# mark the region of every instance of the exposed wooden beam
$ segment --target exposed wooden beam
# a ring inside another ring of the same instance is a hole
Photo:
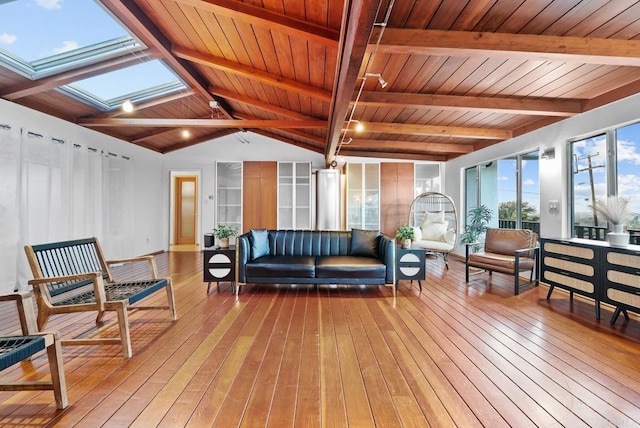
[[[208,92],[208,82],[187,62],[175,57],[171,52],[171,44],[165,35],[161,32],[144,12],[139,7],[134,0],[100,0],[100,2],[116,16],[122,23],[148,46],[157,51],[163,59],[186,83],[189,86],[197,91],[209,101],[215,100]],[[227,118],[231,119],[233,118],[225,105],[221,104],[220,109]]]
[[[638,79],[618,88],[591,99],[583,101],[583,110],[586,111],[611,103],[635,94],[640,93],[640,79]]]
[[[333,160],[340,138],[341,132],[351,100],[353,90],[356,85],[359,73],[373,28],[382,0],[345,0],[337,69],[334,81],[333,96],[330,108],[329,126],[325,154],[327,165]]]
[[[435,152],[466,154],[470,153],[474,151],[473,146],[468,144],[452,143],[437,143],[408,141],[386,140],[360,139],[355,138],[348,144],[342,144],[341,151],[347,147],[350,149],[370,148],[379,149],[408,151],[413,150]]]
[[[257,80],[282,89],[301,93],[324,100],[331,100],[331,94],[326,90],[285,78],[281,76],[266,72],[228,60],[181,47],[174,46],[172,50],[173,54],[183,59],[227,72],[239,75],[252,80]]]
[[[342,146],[340,150],[340,155],[346,156],[379,158],[402,159],[420,160],[429,161],[436,161],[443,162],[448,160],[448,156],[416,153],[400,153],[385,151],[361,150],[351,150]]]
[[[286,133],[294,136],[308,141],[315,145],[319,146],[324,147],[325,141],[323,138],[317,137],[313,135],[308,134],[302,131],[295,129],[287,128],[289,129],[278,129],[278,131]],[[260,120],[250,115],[239,112],[235,112],[236,117],[240,119],[247,120]],[[255,132],[255,129],[252,129],[252,132]]]
[[[77,124],[84,126],[95,127],[110,127],[114,126],[129,127],[183,127],[228,128],[322,128],[327,126],[326,121],[316,120],[301,121],[297,120],[240,120],[218,119],[186,119],[164,118],[83,118],[77,120]]]
[[[491,140],[505,140],[512,137],[511,131],[498,129],[466,127],[411,124],[390,123],[382,122],[367,122],[363,123],[365,127],[364,132],[371,133],[381,133],[429,136],[446,136],[462,138],[488,139]]]
[[[227,100],[231,100],[245,104],[276,114],[298,120],[317,120],[317,118],[296,112],[277,106],[270,104],[268,104],[256,99],[238,94],[221,88],[211,87],[209,89],[211,93],[221,97]]]
[[[111,71],[117,70],[134,64],[153,59],[154,55],[148,52],[144,54],[137,55],[128,53],[124,55],[108,59],[100,62],[35,80],[22,85],[6,88],[0,91],[0,97],[11,101],[42,92],[80,80]]]
[[[202,143],[211,140],[231,135],[240,131],[236,129],[231,130],[219,130],[215,132],[196,138],[180,141],[172,145],[161,151],[162,154],[167,153]]]
[[[405,54],[480,57],[490,57],[511,59],[574,62],[590,64],[625,66],[640,66],[640,40],[628,40],[581,37],[477,32],[433,30],[385,28],[377,53],[389,54]],[[375,46],[371,44],[368,50],[373,50]]]
[[[358,106],[364,106],[394,108],[409,108],[422,109],[463,110],[529,115],[535,115],[569,117],[582,112],[581,100],[553,100],[521,98],[484,97],[425,94],[396,93],[379,91],[363,91],[358,101]]]
[[[318,146],[302,142],[276,134],[260,129],[255,129],[250,132],[253,132],[275,140],[281,141],[288,144],[318,153],[324,153],[324,145]]]
[[[195,94],[194,90],[189,89],[172,94],[162,97],[153,99],[142,103],[136,103],[134,107],[136,111],[144,110],[144,109],[152,107],[166,103],[178,100],[191,96]],[[116,110],[110,111],[95,115],[91,116],[93,118],[116,117],[129,114],[131,113],[124,112],[121,108]]]
[[[178,2],[187,5],[212,13],[266,28],[273,31],[287,34],[293,37],[300,38],[332,47],[337,47],[338,43],[339,35],[338,31],[333,29],[318,25],[311,22],[294,18],[260,7],[243,2],[234,0],[178,0]]]

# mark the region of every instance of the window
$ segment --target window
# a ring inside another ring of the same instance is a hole
[[[616,190],[615,194],[628,197],[630,198],[632,216],[629,220],[628,227],[635,229],[640,229],[640,184],[638,167],[640,167],[640,122],[620,128],[616,130]]]
[[[634,241],[636,229],[640,229],[640,200],[637,196],[640,192],[640,175],[637,170],[640,165],[640,123],[634,123],[593,136],[571,142],[572,168],[572,224],[573,236],[590,239],[605,240],[608,227],[607,222],[599,218],[593,207],[595,201],[602,200],[611,195],[628,196],[631,203],[631,214],[627,224]]]
[[[607,193],[607,166],[606,162],[607,144],[607,134],[602,134],[572,142],[572,163],[571,167],[573,180],[572,191],[572,202],[573,236],[581,238],[604,240],[606,236],[606,228],[599,219],[594,208],[594,200],[600,200],[606,198]]]
[[[530,229],[539,234],[540,202],[539,179],[539,153],[537,150],[529,153],[510,156],[470,168],[465,171],[465,200],[467,212],[480,205],[485,205],[494,212],[490,227],[496,227],[513,229],[518,228]]]

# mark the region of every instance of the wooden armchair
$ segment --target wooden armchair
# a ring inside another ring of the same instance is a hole
[[[474,254],[469,250],[480,243],[466,243],[465,258],[465,280],[469,283],[470,267],[481,268],[477,273],[488,271],[491,275],[493,271],[514,275],[514,292],[517,296],[521,287],[532,284],[539,285],[539,272],[538,267],[539,249],[537,245],[537,234],[530,230],[522,229],[500,229],[488,228],[486,234],[483,251]],[[520,284],[519,274],[524,271],[531,271],[529,282]]]
[[[68,404],[60,341],[58,333],[45,332],[41,333],[36,332],[34,307],[32,293],[22,293],[0,295],[0,301],[16,301],[22,336],[8,336],[0,335],[0,370],[3,370],[21,361],[28,359],[39,351],[46,349],[51,373],[51,381],[44,381],[40,382],[28,381],[8,383],[3,380],[0,384],[0,391],[41,390],[53,390],[57,409],[65,409]]]
[[[172,321],[177,319],[171,278],[159,278],[153,256],[147,256],[118,260],[106,260],[96,238],[83,239],[30,246],[25,246],[25,250],[34,278],[28,282],[33,286],[38,308],[37,325],[39,330],[44,329],[50,315],[91,311],[97,312],[96,324],[100,329],[108,327],[101,324],[106,311],[115,311],[121,339],[106,338],[68,339],[62,341],[62,345],[121,344],[125,358],[130,358],[132,354],[128,317],[128,311],[147,309],[169,309]],[[148,264],[150,278],[142,280],[119,282],[112,277],[110,266],[115,263],[143,262]],[[145,306],[136,303],[155,292],[163,289],[166,291],[168,305]]]

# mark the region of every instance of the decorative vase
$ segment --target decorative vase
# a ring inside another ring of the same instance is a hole
[[[411,248],[411,239],[403,239],[402,242],[401,246],[403,249],[407,249]]]
[[[607,233],[607,239],[610,246],[617,247],[625,247],[629,245],[629,233],[623,231],[624,225],[622,224],[612,224],[612,232]]]
[[[229,239],[228,237],[226,238],[218,238],[219,246],[222,248],[228,248],[229,246]]]

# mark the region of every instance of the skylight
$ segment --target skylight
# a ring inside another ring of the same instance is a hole
[[[143,46],[129,34],[125,28],[100,6],[96,2],[89,0],[0,0],[0,15],[2,19],[0,30],[0,57],[10,68],[30,78],[35,79],[87,63],[95,62],[107,56],[139,49]]]
[[[144,62],[97,76],[75,82],[60,88],[62,92],[92,104],[99,108],[106,110],[117,108],[127,99],[134,103],[140,102],[186,89],[186,85],[167,67],[159,60],[153,60]]]
[[[140,59],[139,64],[75,82],[57,89],[66,94],[103,110],[113,109],[125,99],[141,101],[182,90],[187,86],[160,60],[147,61],[144,50],[146,46],[138,40],[100,4],[92,0],[0,0],[0,63],[15,72],[34,80],[72,69],[77,69],[110,58],[125,55],[132,55]]]

